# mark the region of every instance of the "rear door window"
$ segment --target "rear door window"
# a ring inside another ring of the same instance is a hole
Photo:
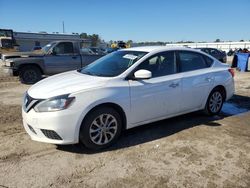
[[[197,53],[193,52],[185,51],[179,51],[179,60],[180,72],[185,72],[190,71],[197,70],[209,67],[209,66],[206,62],[202,54]]]
[[[203,55],[203,59],[204,58],[206,62],[208,67],[209,67],[213,64],[214,60],[211,58],[205,55]]]

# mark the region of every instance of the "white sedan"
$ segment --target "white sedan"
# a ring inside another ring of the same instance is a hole
[[[224,101],[229,99],[234,94],[234,71],[227,65],[221,63],[211,56],[200,51],[186,48],[146,47],[138,47],[116,51],[103,57],[89,65],[79,70],[67,72],[50,77],[41,81],[34,85],[26,92],[22,109],[23,123],[25,129],[32,139],[38,141],[57,144],[71,144],[80,142],[90,149],[102,149],[114,143],[124,129],[129,129],[141,125],[199,110],[204,110],[207,114],[212,115],[218,114],[222,107]]]

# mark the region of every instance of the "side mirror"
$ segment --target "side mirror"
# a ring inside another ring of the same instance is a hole
[[[134,78],[137,79],[150,79],[152,77],[152,73],[149,71],[147,70],[141,69],[137,71],[134,73]]]

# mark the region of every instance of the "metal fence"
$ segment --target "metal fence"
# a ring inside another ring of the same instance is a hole
[[[177,47],[182,47],[199,48],[206,47],[211,48],[215,48],[220,49],[227,52],[231,49],[233,50],[235,49],[239,49],[239,48],[243,49],[245,48],[249,50],[250,48],[250,42],[216,42],[212,43],[176,43],[166,44],[166,46]]]

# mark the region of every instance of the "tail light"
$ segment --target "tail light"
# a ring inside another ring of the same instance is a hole
[[[228,69],[228,70],[231,74],[233,78],[235,75],[234,69],[232,68]]]

